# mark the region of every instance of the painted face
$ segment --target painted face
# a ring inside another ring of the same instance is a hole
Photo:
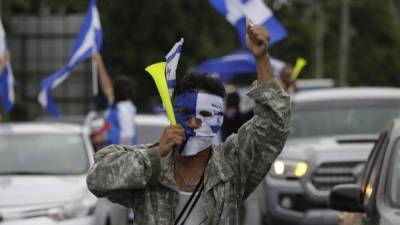
[[[188,92],[174,98],[174,109],[177,122],[185,129],[186,137],[186,143],[181,151],[181,155],[194,155],[212,145],[212,140],[216,135],[222,124],[223,120],[223,108],[224,106],[222,97],[210,94],[195,92]],[[201,120],[201,126],[195,129],[188,126],[187,121],[191,118],[195,118]]]

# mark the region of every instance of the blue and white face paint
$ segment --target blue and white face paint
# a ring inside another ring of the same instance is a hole
[[[174,109],[177,122],[185,129],[186,137],[186,141],[180,153],[183,156],[190,156],[195,155],[201,151],[211,146],[213,139],[222,125],[223,119],[223,110],[224,106],[222,97],[206,93],[190,92],[175,97],[174,102]],[[195,130],[187,125],[187,121],[192,117],[201,120],[201,126]]]

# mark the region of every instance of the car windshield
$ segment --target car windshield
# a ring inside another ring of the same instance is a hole
[[[319,101],[307,102],[301,102],[293,104],[293,119],[292,123],[293,129],[291,133],[291,138],[299,138],[320,136],[339,135],[370,134],[377,134],[381,132],[389,121],[394,118],[400,116],[400,103],[399,99],[358,99],[356,100]]]
[[[397,142],[394,149],[394,155],[391,167],[390,180],[389,190],[391,202],[392,202],[399,207],[400,207],[400,140],[397,140]]]
[[[78,174],[85,173],[89,166],[88,158],[82,136],[70,134],[0,134],[0,175],[6,175],[19,174],[23,175],[36,174],[40,175],[53,174]]]

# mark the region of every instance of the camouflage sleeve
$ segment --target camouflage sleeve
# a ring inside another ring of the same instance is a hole
[[[275,159],[281,151],[285,143],[288,134],[290,121],[290,98],[282,88],[278,81],[274,79],[270,81],[265,82],[254,87],[249,91],[248,96],[252,98],[255,102],[254,114],[253,118],[243,125],[236,134],[231,135],[222,146],[224,153],[228,159],[236,175],[236,181],[239,182],[238,188],[239,194],[243,200],[254,190],[266,175]]]
[[[132,199],[135,190],[144,188],[148,184],[157,182],[160,171],[160,156],[157,143],[152,145],[140,145],[131,147],[119,145],[111,145],[104,148],[95,154],[95,163],[90,168],[86,179],[89,190],[98,197],[107,197],[114,202],[127,206],[128,202],[120,202],[124,200]]]

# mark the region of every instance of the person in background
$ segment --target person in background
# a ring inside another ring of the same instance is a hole
[[[240,107],[240,100],[241,102],[240,96],[234,86],[226,86],[227,94],[225,100],[225,107],[224,118],[223,123],[221,129],[221,137],[222,141],[225,141],[227,137],[234,133],[237,133],[239,128],[246,122],[251,119],[254,114],[252,110],[245,112],[241,112]]]
[[[272,57],[271,62],[272,69],[274,76],[278,77],[287,93],[289,94],[293,94],[295,93],[297,89],[296,85],[296,81],[291,78],[292,76],[293,69],[292,65]]]
[[[135,119],[137,110],[133,102],[130,100],[132,92],[132,80],[125,76],[119,76],[112,82],[104,64],[103,60],[100,54],[94,52],[93,57],[97,66],[98,70],[101,89],[107,100],[108,104],[107,110],[105,111],[98,109],[91,115],[89,114],[87,119],[92,121],[92,127],[94,131],[91,135],[91,140],[96,150],[111,144],[132,145],[137,144],[137,137]],[[134,213],[132,209],[128,209],[125,211],[113,207],[112,213],[119,215],[120,218],[126,218],[127,224],[132,224],[134,217]]]
[[[133,145],[137,143],[136,129],[135,122],[136,108],[132,101],[130,100],[132,91],[132,82],[127,76],[121,76],[117,78],[112,82],[105,67],[103,60],[100,54],[96,53],[92,55],[98,68],[100,84],[102,90],[108,102],[108,107],[105,113],[105,124],[91,135],[92,142],[97,146],[103,146],[113,144]]]
[[[290,65],[286,64],[284,68],[282,70],[279,75],[280,79],[281,80],[285,90],[287,91],[287,93],[292,95],[293,94],[297,91],[296,80],[294,80],[290,77],[292,77],[293,67]]]

